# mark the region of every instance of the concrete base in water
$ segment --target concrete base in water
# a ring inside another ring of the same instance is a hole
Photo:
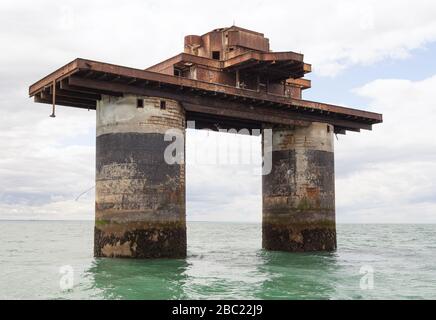
[[[313,123],[310,127],[282,128],[273,128],[272,147],[272,169],[270,174],[263,176],[263,224],[262,228],[263,248],[270,250],[290,251],[294,252],[311,251],[328,251],[336,249],[335,204],[334,181],[334,166],[333,127],[329,125],[320,123]]]
[[[186,256],[185,174],[184,155],[179,163],[169,164],[164,159],[165,150],[172,141],[164,141],[165,132],[169,129],[179,129],[184,139],[185,119],[183,109],[176,101],[166,100],[162,104],[159,98],[132,96],[117,98],[104,96],[97,106],[96,176],[96,214],[94,256],[101,257],[155,258],[182,258]]]

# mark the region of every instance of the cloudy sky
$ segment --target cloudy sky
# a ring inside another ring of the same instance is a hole
[[[294,51],[304,53],[306,61],[313,65],[313,73],[309,74],[313,87],[305,92],[304,99],[334,103],[383,113],[385,122],[369,131],[338,136],[336,143],[336,194],[338,222],[436,223],[436,140],[435,135],[436,111],[436,1],[430,1],[352,1],[186,1],[38,1],[2,0],[0,4],[0,33],[2,41],[0,58],[0,219],[94,219],[95,112],[59,107],[56,120],[48,117],[51,107],[34,103],[27,95],[29,85],[55,69],[78,57],[140,68],[144,68],[183,51],[183,36],[187,34],[202,34],[218,27],[237,25],[265,33],[274,51]],[[249,144],[256,155],[260,153],[260,138],[190,131],[187,135],[187,215],[190,220],[261,221],[261,177],[253,173],[253,166],[207,164],[203,156],[213,154],[209,147],[218,139]]]

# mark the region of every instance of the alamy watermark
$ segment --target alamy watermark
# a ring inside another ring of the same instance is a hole
[[[74,285],[74,268],[70,265],[64,265],[59,268],[59,273],[62,275],[59,282],[59,286],[62,291],[67,291],[72,289]]]
[[[374,289],[374,270],[373,266],[365,265],[360,268],[359,272],[362,276],[363,275],[360,279],[360,289],[363,290],[370,290]]]
[[[195,150],[191,150],[194,155],[193,162],[197,164],[218,165],[253,165],[253,174],[262,175],[267,175],[271,172],[272,166],[272,129],[248,129],[244,128],[239,130],[233,129],[219,129],[218,132],[223,133],[236,134],[242,138],[238,139],[229,139],[224,135],[218,135],[213,139],[209,139],[205,141],[208,152],[203,152],[200,156],[196,149],[197,145],[193,145]],[[165,141],[171,142],[166,148],[164,152],[164,159],[167,164],[185,164],[185,135],[183,130],[175,128],[171,128],[166,131],[164,137]],[[243,139],[244,136],[261,136],[262,140],[262,149],[261,156],[253,153],[259,150],[255,144],[259,142],[252,139],[251,140]],[[195,121],[188,121],[187,125],[188,129],[195,129]]]

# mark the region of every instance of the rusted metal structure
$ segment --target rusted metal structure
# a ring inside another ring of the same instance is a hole
[[[311,65],[304,62],[302,54],[291,52],[271,52],[268,39],[260,33],[233,26],[214,30],[201,36],[191,35],[185,37],[184,52],[144,70],[81,59],[76,59],[30,86],[29,92],[36,102],[51,104],[58,105],[97,110],[96,193],[95,256],[150,258],[157,257],[185,257],[186,252],[185,173],[184,163],[169,164],[164,161],[164,151],[170,142],[164,140],[164,132],[171,128],[185,129],[187,120],[196,120],[196,128],[272,129],[272,171],[263,177],[263,248],[271,250],[297,251],[334,250],[336,246],[333,135],[350,131],[371,130],[372,124],[382,123],[382,115],[366,111],[303,100],[301,91],[311,87],[311,82],[303,77],[311,70]]]

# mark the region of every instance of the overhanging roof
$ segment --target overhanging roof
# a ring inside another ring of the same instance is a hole
[[[269,52],[249,51],[242,54],[226,60],[216,60],[190,54],[186,53],[182,53],[154,65],[146,69],[148,71],[153,71],[157,72],[163,70],[172,65],[182,68],[194,65],[201,65],[209,68],[227,71],[236,70],[243,70],[255,73],[267,73],[271,79],[285,79],[292,78],[297,79],[303,77],[306,73],[311,72],[311,65],[303,62],[303,55],[298,53],[290,52]]]
[[[183,105],[187,113],[218,118],[225,118],[256,123],[266,123],[290,125],[306,125],[310,122],[317,121],[329,123],[335,126],[335,132],[344,134],[346,130],[358,131],[362,129],[371,130],[372,125],[382,122],[382,114],[293,98],[213,83],[174,76],[138,69],[83,59],[76,59],[30,86],[29,95],[34,98],[36,102],[52,104],[54,99],[56,104],[80,108],[95,109],[96,105],[102,94],[117,96],[130,93],[139,95],[154,96],[177,100]]]
[[[305,73],[310,72],[310,65],[303,62],[303,56],[304,55],[292,52],[268,52],[250,51],[229,59],[222,62],[224,70],[246,70],[255,73],[266,73],[272,79],[278,79],[299,78],[303,77]]]

